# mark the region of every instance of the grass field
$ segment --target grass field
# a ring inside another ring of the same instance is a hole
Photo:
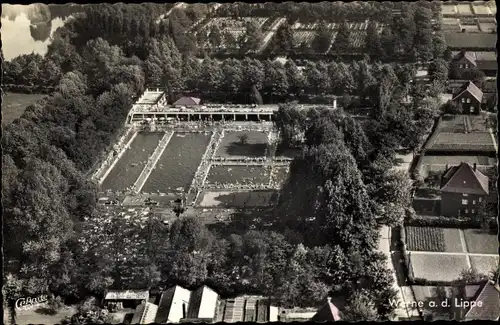
[[[2,97],[1,116],[2,114],[2,124],[5,125],[11,123],[15,119],[20,117],[27,107],[33,104],[47,95],[43,94],[30,94],[14,93],[6,92]]]
[[[411,254],[410,261],[414,277],[424,279],[435,281],[452,281],[458,279],[462,271],[468,268],[467,260],[465,255],[427,254]]]
[[[499,245],[497,236],[493,234],[486,233],[478,229],[464,229],[464,234],[468,252],[471,253],[494,254],[497,254]]]
[[[200,194],[201,198],[198,205],[205,208],[209,207],[216,208],[214,207],[235,208],[267,207],[277,204],[278,194],[276,191],[262,190],[256,191],[206,191]]]
[[[229,157],[263,157],[266,151],[268,132],[250,131],[238,131],[234,132],[226,132],[221,142],[217,151],[216,156]],[[239,137],[245,134],[248,136],[248,141],[244,144],[240,143]]]
[[[471,261],[471,265],[477,272],[481,274],[488,275],[495,269],[498,267],[499,260],[499,256],[470,256]]]
[[[227,184],[239,184],[243,185],[258,184],[268,184],[270,177],[270,168],[266,168],[262,166],[227,165],[220,166],[211,166],[206,181],[209,184],[219,184],[223,186]]]

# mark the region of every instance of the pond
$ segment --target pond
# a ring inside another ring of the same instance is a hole
[[[50,44],[55,31],[64,25],[72,15],[79,11],[83,10],[83,6],[73,5],[51,5],[41,4],[19,5],[2,4],[1,31],[1,37],[3,48],[3,53],[5,60],[9,61],[20,55],[34,53],[45,55]]]

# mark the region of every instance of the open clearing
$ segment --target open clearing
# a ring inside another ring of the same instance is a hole
[[[137,179],[144,168],[148,159],[152,154],[164,135],[164,132],[156,132],[152,133],[148,132],[139,132],[130,145],[130,149],[127,149],[102,183],[102,190],[123,191],[134,184]]]
[[[217,151],[216,156],[229,157],[263,157],[265,154],[268,140],[267,139],[269,131],[262,132],[256,131],[227,131],[224,136]],[[242,144],[239,137],[245,134],[248,136],[248,140],[246,144]]]
[[[260,207],[267,207],[277,203],[278,195],[277,191],[263,190],[259,190],[255,191],[205,191],[200,194],[201,199],[199,205],[201,207],[214,207],[237,208]]]
[[[411,227],[406,227],[406,238],[408,250],[413,251],[422,251],[443,252],[445,251],[444,238],[444,233],[441,228],[421,227]]]
[[[477,272],[481,274],[488,275],[494,270],[498,268],[499,258],[498,256],[470,256],[471,264],[471,265]]]
[[[487,233],[479,229],[468,229],[464,230],[464,234],[468,252],[470,253],[489,254],[497,254],[499,245],[497,235]]]
[[[206,182],[209,184],[217,184],[223,186],[230,184],[248,185],[255,184],[268,184],[270,179],[270,167],[259,166],[229,165],[224,165],[214,166],[213,164],[210,168]]]
[[[171,139],[147,180],[141,191],[145,193],[169,193],[181,190],[187,192],[211,138],[211,133],[178,133],[176,132]]]
[[[33,104],[48,95],[43,94],[30,94],[16,93],[6,92],[2,97],[1,113],[2,119],[2,124],[6,125],[10,123],[17,118],[21,116],[27,107]]]
[[[416,254],[412,253],[410,257],[411,268],[412,268],[414,277],[424,279],[435,281],[452,281],[458,279],[463,270],[468,269],[467,258],[465,255],[428,254]]]

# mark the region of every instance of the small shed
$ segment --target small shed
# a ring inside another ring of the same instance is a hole
[[[176,101],[173,105],[176,107],[180,106],[184,106],[188,107],[193,106],[200,105],[201,101],[201,99],[193,97],[182,97]]]
[[[134,309],[138,306],[143,302],[148,302],[149,298],[149,291],[145,290],[109,290],[106,294],[104,300],[104,307],[108,306],[114,303],[118,309],[130,308]]]

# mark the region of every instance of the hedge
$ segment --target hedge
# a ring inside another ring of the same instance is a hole
[[[461,219],[449,217],[439,216],[429,216],[424,218],[406,218],[404,224],[406,226],[436,227],[459,228],[481,228],[481,224],[480,221],[471,219],[469,218],[465,219]]]
[[[412,281],[411,285],[428,286],[457,286],[464,285],[464,283],[461,283],[457,281],[439,281],[429,280],[422,278],[416,278]],[[479,285],[483,284],[486,280],[481,280],[479,281],[478,281],[466,283],[466,285]]]

